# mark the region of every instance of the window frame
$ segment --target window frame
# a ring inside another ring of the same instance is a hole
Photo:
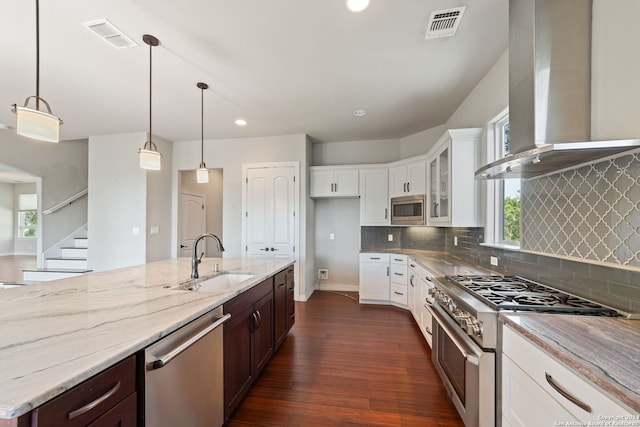
[[[508,241],[504,239],[504,180],[488,180],[486,190],[486,206],[485,245],[515,250],[519,250],[520,246],[520,242]],[[504,156],[504,134],[503,129],[505,124],[509,122],[509,110],[506,108],[488,122],[487,133],[487,161],[490,162],[500,159]]]
[[[28,198],[30,199],[24,198],[24,200],[20,197],[18,202],[16,238],[28,240],[35,239],[38,237],[38,224],[39,222],[37,206],[37,194],[22,193],[19,196],[33,196],[34,199]],[[31,226],[24,226],[24,215],[28,212],[33,212],[36,218],[36,223]],[[34,236],[24,236],[25,230],[34,229]],[[21,204],[28,204],[27,208]],[[33,206],[33,202],[35,202],[35,206]]]

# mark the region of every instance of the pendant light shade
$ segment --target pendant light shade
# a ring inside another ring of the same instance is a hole
[[[39,18],[39,0],[36,0],[36,95],[27,97],[22,107],[18,107],[17,104],[13,104],[12,112],[17,115],[17,122],[16,129],[18,134],[35,140],[55,143],[59,142],[59,127],[63,122],[57,116],[53,115],[50,106],[44,99],[39,96],[39,60],[40,56]],[[30,108],[28,102],[34,98],[35,108]],[[40,109],[41,102],[46,108],[46,112]]]
[[[209,183],[209,172],[203,159],[204,132],[204,107],[203,102],[204,90],[208,89],[208,84],[200,82],[196,84],[201,91],[201,161],[198,169],[196,175],[197,179],[197,183]]]
[[[152,131],[152,48],[159,45],[159,41],[156,37],[146,34],[143,36],[143,40],[149,47],[149,126],[148,139],[142,148],[138,150],[139,156],[139,164],[142,169],[151,170],[161,170],[161,161],[162,155],[158,150],[156,145],[152,140],[153,136]]]

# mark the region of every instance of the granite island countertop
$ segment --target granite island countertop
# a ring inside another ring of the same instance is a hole
[[[636,414],[640,414],[640,320],[632,320],[586,316],[523,313],[515,314],[501,313],[500,319],[515,330],[611,397],[629,408]]]
[[[255,277],[244,282],[234,289],[220,292],[195,292],[176,289],[180,284],[189,280],[191,271],[191,258],[174,259],[25,286],[0,291],[0,419],[11,419],[26,413],[128,356],[156,341],[250,288],[293,263],[289,260],[204,258],[199,267],[201,279],[211,275],[217,262],[221,271],[253,273]]]

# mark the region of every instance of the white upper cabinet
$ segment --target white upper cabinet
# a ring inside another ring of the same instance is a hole
[[[338,197],[359,197],[359,174],[357,168],[326,167],[322,166],[310,167],[310,197],[315,198]]]
[[[447,130],[427,156],[427,180],[428,184],[426,213],[428,226],[472,227],[480,225],[478,200],[477,199],[478,189],[474,174],[477,167],[477,151],[482,132],[481,128]]]
[[[395,197],[404,196],[425,194],[426,162],[422,159],[414,161],[398,164],[394,164],[389,167],[389,197]]]
[[[366,226],[389,225],[389,219],[388,175],[388,168],[384,167],[360,169],[360,225]]]

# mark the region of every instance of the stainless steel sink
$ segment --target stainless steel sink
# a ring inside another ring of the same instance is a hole
[[[177,289],[202,292],[229,292],[240,285],[256,276],[255,274],[244,272],[222,272],[213,277],[201,279],[190,280],[179,285]]]

